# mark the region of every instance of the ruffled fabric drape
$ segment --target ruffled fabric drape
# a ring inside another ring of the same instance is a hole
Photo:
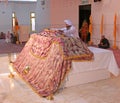
[[[55,93],[58,89],[65,77],[67,73],[70,69],[72,60],[89,60],[93,59],[93,53],[88,49],[86,44],[82,42],[79,38],[75,38],[67,37],[56,36],[56,33],[52,31],[44,31],[38,34],[32,34],[29,40],[26,44],[22,51],[18,56],[16,60],[13,64],[15,70],[23,79],[26,82],[31,86],[33,90],[41,96],[46,97],[50,95]]]

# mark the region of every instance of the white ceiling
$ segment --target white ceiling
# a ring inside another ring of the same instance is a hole
[[[7,0],[10,1],[18,1],[29,2],[37,2],[37,0]]]

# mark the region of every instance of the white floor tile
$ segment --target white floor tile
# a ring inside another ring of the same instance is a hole
[[[63,89],[62,89],[54,95],[54,100],[51,101],[41,97],[37,94],[21,79],[19,77],[17,74],[13,74],[15,75],[15,78],[12,79],[8,77],[9,73],[10,73],[9,66],[9,55],[7,54],[2,54],[4,55],[0,55],[0,103],[120,103],[120,97],[119,99],[120,93],[120,76],[116,77],[113,77],[109,79],[98,81],[96,82],[79,85],[75,87],[71,87]],[[15,54],[12,54],[10,59],[14,61],[16,57],[17,54],[13,53]]]

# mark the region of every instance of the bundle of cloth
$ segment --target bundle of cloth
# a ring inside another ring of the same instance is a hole
[[[30,86],[33,90],[41,96],[43,97],[47,97],[55,93],[57,93],[56,92],[64,80],[64,79],[67,74],[69,75],[68,71],[70,71],[71,67],[71,62],[74,60],[81,61],[86,60],[88,61],[94,59],[94,54],[90,51],[85,43],[79,38],[69,37],[58,35],[59,34],[55,31],[51,30],[45,30],[37,34],[32,34],[30,37],[30,38],[19,55],[18,56],[15,62],[13,62],[13,65],[15,70]]]

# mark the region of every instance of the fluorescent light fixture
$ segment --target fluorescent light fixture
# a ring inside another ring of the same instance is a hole
[[[10,1],[16,1],[27,2],[37,2],[37,0],[7,0]]]

